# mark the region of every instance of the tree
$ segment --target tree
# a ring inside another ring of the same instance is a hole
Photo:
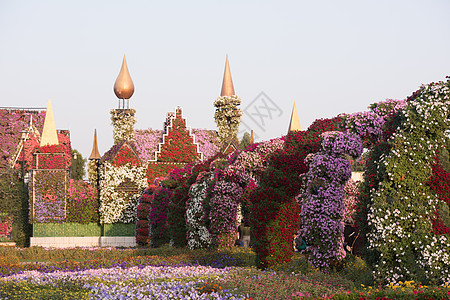
[[[81,153],[75,149],[73,149],[72,152],[71,167],[70,174],[70,178],[76,180],[82,180],[85,175],[85,171],[86,159],[82,157]]]
[[[28,213],[29,209],[28,204],[28,189],[19,178],[20,171],[12,169],[8,169],[4,170],[1,170],[0,179],[0,217],[12,217],[12,227],[11,240],[16,242],[17,246],[25,247],[29,245],[29,238],[31,234],[31,226],[28,221]]]
[[[240,142],[240,143],[239,147],[243,150],[245,150],[250,144],[251,137],[249,133],[247,132],[245,132]]]

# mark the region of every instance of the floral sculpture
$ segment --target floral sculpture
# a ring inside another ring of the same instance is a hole
[[[104,155],[100,161],[99,174],[100,188],[100,206],[99,210],[101,223],[134,223],[137,219],[136,214],[139,196],[147,185],[146,172],[139,159],[132,142],[128,141],[124,141],[115,145]]]
[[[350,163],[343,155],[349,155],[356,158],[362,154],[362,144],[361,139],[357,134],[337,132],[335,131],[322,134],[322,151],[308,156],[305,160],[309,166],[309,171],[306,175],[306,191],[298,197],[301,208],[300,218],[302,222],[302,232],[308,243],[312,245],[308,250],[312,253],[308,258],[314,267],[327,268],[332,260],[338,261],[344,258],[346,253],[343,247],[344,237],[344,224],[343,220],[345,208],[344,201],[345,194],[344,189],[346,182],[350,179],[352,170]]]
[[[441,208],[448,204],[446,184],[440,181],[448,177],[442,166],[443,160],[435,159],[446,150],[449,141],[447,133],[450,127],[449,111],[450,99],[450,82],[446,81],[423,86],[408,99],[404,109],[394,114],[386,123],[383,129],[383,139],[372,148],[368,163],[360,198],[357,220],[367,244],[366,258],[373,265],[375,280],[393,283],[400,281],[415,280],[422,282],[450,282],[450,257],[448,253],[450,246],[450,238],[446,230],[437,230],[439,215],[445,212]]]
[[[172,170],[176,168],[182,167],[187,163],[203,159],[203,154],[199,152],[199,148],[195,140],[195,136],[191,132],[186,126],[186,122],[182,115],[182,109],[178,107],[174,116],[170,117],[168,120],[167,132],[163,136],[162,143],[159,144],[158,149],[154,154],[154,159],[148,163],[147,171],[148,183],[152,184],[155,178],[165,176]]]
[[[197,181],[191,187],[189,191],[189,199],[186,206],[186,214],[187,236],[189,249],[209,248],[212,240],[207,224],[208,223],[208,216],[205,210],[207,207],[206,199],[207,195],[206,190],[212,180],[211,173],[203,172],[198,175]]]
[[[134,140],[134,136],[135,132],[134,130],[134,126],[136,122],[135,114],[136,110],[134,109],[113,109],[110,111],[111,115],[111,119],[114,130],[113,131],[113,135],[114,143],[117,144],[125,140]]]
[[[241,103],[240,97],[236,95],[230,96],[220,96],[215,100],[214,105],[216,107],[215,116],[215,120],[217,125],[219,129],[218,134],[222,142],[237,141],[237,135],[240,122],[240,119],[242,115],[242,110],[238,107]]]
[[[5,166],[9,164],[20,141],[21,136],[20,132],[28,127],[30,124],[40,132],[42,131],[45,115],[45,111],[38,112],[34,111],[0,109],[0,166]],[[25,148],[29,151],[34,150],[34,146],[39,145],[36,143],[31,146]],[[32,158],[32,154],[26,156]],[[31,167],[31,164],[27,165]],[[31,158],[29,162],[31,162]]]
[[[138,201],[139,203],[137,207],[137,218],[135,234],[136,234],[136,242],[138,245],[145,246],[149,244],[149,232],[150,226],[148,216],[149,218],[149,213],[151,209],[151,204],[153,200],[153,195],[155,186],[148,186],[144,191]]]
[[[302,183],[298,176],[309,171],[303,159],[309,154],[319,151],[320,134],[327,131],[338,130],[343,120],[340,116],[333,119],[317,120],[305,131],[292,131],[285,137],[283,147],[272,153],[265,164],[266,168],[258,174],[258,187],[249,195],[250,211],[251,240],[256,254],[256,263],[259,268],[265,268],[291,260],[293,255],[292,238],[299,228],[299,206],[294,197],[301,191]]]

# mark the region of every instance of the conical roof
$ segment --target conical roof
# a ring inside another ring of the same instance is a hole
[[[40,143],[40,147],[42,147],[48,145],[57,145],[59,144],[55,124],[52,107],[50,97],[47,105],[47,109],[44,123],[43,130]]]
[[[293,131],[301,131],[301,128],[299,119],[297,110],[295,100],[294,103],[291,116],[288,132]]]
[[[235,95],[235,93],[232,80],[230,68],[229,66],[228,55],[226,57],[226,61],[223,79],[221,94],[221,96],[231,96]]]
[[[125,56],[124,54],[122,66],[119,74],[115,82],[114,87],[114,92],[119,99],[130,99],[134,92],[134,85],[128,70],[128,69]]]
[[[94,134],[94,139],[93,144],[92,151],[90,156],[89,159],[101,159],[101,156],[98,149],[97,138],[96,128]]]

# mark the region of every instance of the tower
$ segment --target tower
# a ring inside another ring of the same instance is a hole
[[[41,147],[49,145],[57,145],[59,144],[55,124],[52,107],[50,97],[47,105],[47,109],[44,124],[41,138],[40,143],[40,147]]]
[[[117,144],[124,140],[134,140],[134,124],[136,123],[135,114],[135,110],[129,107],[129,100],[134,92],[134,85],[128,70],[126,59],[124,54],[122,66],[113,88],[115,94],[119,100],[119,108],[111,110],[111,120],[114,128],[113,133],[114,143]],[[125,100],[127,100],[127,107],[125,109]]]
[[[294,103],[293,108],[292,110],[290,122],[288,130],[288,134],[291,131],[301,131],[301,128],[297,110],[295,100]]]
[[[98,172],[98,165],[99,161],[101,158],[101,156],[98,149],[97,136],[96,130],[95,128],[94,135],[93,145],[92,149],[91,154],[89,158],[88,169],[88,177],[91,184],[97,187],[98,187],[98,177],[99,179]]]
[[[215,120],[219,130],[218,133],[220,139],[224,145],[231,143],[238,143],[237,133],[239,128],[240,120],[243,111],[238,107],[241,103],[240,97],[235,94],[229,63],[227,54],[222,85],[221,95],[215,100],[214,105],[216,107],[215,116]]]

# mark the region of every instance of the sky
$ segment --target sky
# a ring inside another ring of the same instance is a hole
[[[193,128],[217,129],[214,119],[214,101],[220,94],[226,55],[228,54],[235,91],[242,99],[243,116],[239,134],[253,129],[257,142],[286,135],[294,100],[297,107],[302,129],[306,129],[315,119],[333,117],[339,114],[366,111],[369,104],[389,99],[405,99],[423,84],[444,80],[450,73],[450,0],[418,1],[414,0],[296,1],[216,1],[212,0],[198,1],[12,1],[0,0],[0,107],[45,107],[51,97],[56,128],[71,130],[72,147],[87,157],[91,154],[94,129],[97,129],[100,154],[104,154],[113,144],[110,110],[118,107],[118,100],[112,90],[125,53],[129,71],[136,87],[129,106],[136,109],[137,129],[161,129],[167,112],[181,106],[188,125]]]

